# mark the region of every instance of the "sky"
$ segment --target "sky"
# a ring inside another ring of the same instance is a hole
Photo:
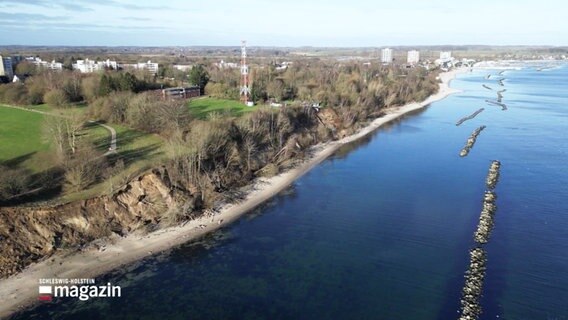
[[[499,45],[568,45],[568,0],[478,0],[474,1],[442,0],[291,0],[281,1],[259,0],[160,0],[0,0],[0,45],[147,46],[238,46],[244,38],[252,46],[271,46],[288,47],[309,46],[332,47],[367,47],[409,45],[449,45],[472,44]]]

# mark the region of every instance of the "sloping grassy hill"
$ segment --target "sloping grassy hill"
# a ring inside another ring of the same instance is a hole
[[[34,171],[39,171],[48,167],[50,163],[44,163],[37,158],[41,153],[49,150],[50,146],[48,142],[42,138],[42,123],[44,115],[37,113],[10,108],[0,105],[0,162],[9,161],[17,162],[25,167]]]
[[[239,101],[204,97],[205,98],[191,99],[188,104],[191,112],[195,117],[202,119],[206,119],[208,114],[215,112],[219,113],[226,116],[239,116],[243,114],[257,109],[257,106],[249,107],[245,105]]]

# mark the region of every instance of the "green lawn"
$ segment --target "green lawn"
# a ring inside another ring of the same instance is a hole
[[[114,159],[122,159],[124,166],[124,170],[115,176],[90,187],[89,189],[76,193],[64,195],[61,199],[63,202],[67,202],[86,199],[109,193],[112,186],[117,187],[126,179],[130,178],[156,165],[157,162],[165,156],[163,140],[156,135],[146,133],[134,130],[120,125],[112,124],[106,124],[115,129],[117,133],[117,154],[108,156]],[[101,152],[105,153],[108,149],[111,137],[110,132],[105,128],[96,124],[88,123],[83,134],[89,135],[86,138],[93,142],[97,149]]]
[[[191,113],[198,118],[202,119],[206,119],[208,114],[214,112],[219,113],[223,115],[234,116],[239,116],[243,114],[257,109],[257,106],[249,107],[239,101],[219,99],[206,97],[204,98],[193,99],[188,102]]]
[[[50,145],[42,136],[42,123],[45,116],[39,113],[11,108],[0,105],[0,163],[5,163],[10,165],[28,169],[35,174],[53,167],[55,161],[50,151]],[[163,140],[156,135],[140,132],[117,124],[107,124],[117,130],[117,154],[109,155],[112,160],[122,159],[124,166],[124,170],[112,180],[117,185],[121,180],[133,175],[153,166],[165,155]],[[81,133],[81,139],[92,141],[101,154],[107,152],[110,142],[110,132],[105,128],[96,124],[87,123],[85,128]],[[104,181],[81,192],[64,195],[60,200],[64,202],[94,197],[109,191],[109,181]],[[51,112],[49,106],[38,106],[45,111]],[[67,114],[78,111],[66,109],[63,113]],[[54,110],[53,113],[60,111]]]
[[[36,172],[49,168],[50,164],[46,159],[50,147],[48,142],[42,138],[42,127],[43,115],[38,113],[25,111],[11,108],[0,105],[0,162],[8,161],[12,164],[26,168]]]

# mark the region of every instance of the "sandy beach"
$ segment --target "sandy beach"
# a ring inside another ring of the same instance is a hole
[[[38,298],[38,280],[42,278],[93,278],[125,265],[200,237],[212,231],[229,224],[291,185],[296,179],[327,158],[343,145],[359,139],[371,133],[381,126],[408,113],[425,107],[430,104],[458,91],[449,87],[450,82],[459,73],[467,72],[467,69],[458,69],[440,75],[441,82],[439,92],[422,102],[413,103],[400,107],[388,109],[386,115],[373,121],[367,126],[356,133],[340,140],[314,146],[311,151],[313,156],[294,168],[277,176],[267,179],[258,179],[253,182],[252,191],[239,203],[227,205],[219,210],[213,218],[209,216],[190,221],[183,225],[164,229],[145,235],[139,235],[133,234],[126,237],[117,239],[103,250],[92,249],[88,251],[55,255],[41,262],[31,265],[22,272],[9,278],[0,280],[0,318],[4,318],[35,303]]]

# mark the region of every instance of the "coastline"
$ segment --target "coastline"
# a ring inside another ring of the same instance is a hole
[[[224,206],[213,218],[206,216],[190,221],[182,225],[159,230],[144,236],[134,234],[118,239],[112,244],[108,245],[104,251],[92,249],[88,251],[68,254],[57,254],[43,261],[30,266],[20,273],[0,281],[0,318],[4,318],[24,309],[38,300],[38,278],[93,278],[117,268],[200,237],[223,226],[230,224],[251,210],[279,193],[312,168],[326,159],[344,145],[357,140],[373,132],[378,128],[410,112],[423,108],[432,103],[460,91],[449,87],[450,82],[458,74],[464,72],[468,69],[459,69],[440,74],[441,84],[438,92],[425,100],[386,110],[386,115],[373,121],[369,125],[352,135],[339,140],[317,145],[311,148],[313,155],[296,167],[275,177],[258,179],[253,182],[251,191],[242,202]]]

